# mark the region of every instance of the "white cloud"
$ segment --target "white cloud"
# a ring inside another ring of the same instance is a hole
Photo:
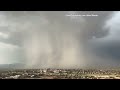
[[[114,40],[112,39],[118,40],[120,37],[120,12],[117,11],[116,13],[115,11],[109,20],[108,19],[105,25],[106,26],[104,27],[109,29],[109,33],[107,37],[104,37],[109,40]]]
[[[18,46],[14,45],[1,42],[0,43],[0,64],[8,64],[16,62],[16,59],[19,63],[19,59],[17,59],[19,55],[18,50],[20,53],[20,48]]]
[[[4,33],[0,32],[0,37],[6,39],[10,38],[9,37],[9,34]]]
[[[1,42],[0,43],[0,48],[4,48],[11,49],[15,49],[20,48],[16,45],[9,44]]]

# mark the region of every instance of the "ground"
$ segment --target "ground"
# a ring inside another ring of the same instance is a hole
[[[84,69],[86,70],[82,69],[15,69],[17,70],[13,69],[15,70],[1,70],[0,73],[0,79],[120,79],[120,70],[102,70],[88,69]]]

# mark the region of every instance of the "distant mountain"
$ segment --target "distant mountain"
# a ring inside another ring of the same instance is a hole
[[[19,63],[15,63],[13,64],[0,64],[0,69],[20,69],[24,68],[25,64]]]

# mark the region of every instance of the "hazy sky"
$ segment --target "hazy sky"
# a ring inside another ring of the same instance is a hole
[[[0,64],[17,63],[22,63],[26,65],[26,67],[51,68],[74,68],[95,67],[108,67],[117,66],[118,68],[120,61],[120,12],[116,11],[117,12],[111,11],[43,11],[4,11],[6,12],[2,11],[0,13]],[[74,15],[93,15],[91,14],[97,15],[99,16],[65,16],[68,15]]]

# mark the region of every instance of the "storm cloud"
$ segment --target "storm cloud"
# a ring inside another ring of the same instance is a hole
[[[119,32],[120,21],[119,23],[120,16],[120,12],[106,11],[4,11],[6,12],[1,11],[0,14],[0,47],[0,62],[1,64],[8,63],[13,63],[17,62],[25,64],[27,68],[78,68],[93,67],[97,68],[98,67],[119,66],[119,61],[120,57],[119,52],[120,52],[120,48],[119,44],[120,44],[119,36],[120,30]],[[65,16],[68,14],[78,14],[80,15],[95,14],[99,16],[93,17],[85,16],[87,17]]]

